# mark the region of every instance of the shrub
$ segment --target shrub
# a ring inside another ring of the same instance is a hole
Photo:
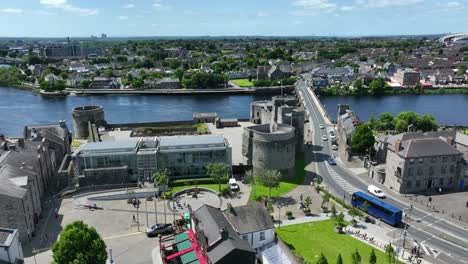
[[[286,211],[285,213],[287,217],[288,215],[288,217],[293,215],[294,214],[290,211]]]
[[[196,185],[205,184],[211,184],[215,183],[213,179],[211,178],[199,178],[195,179],[189,179],[175,180],[170,182],[171,187],[184,186]]]
[[[221,189],[220,195],[225,196],[227,196],[231,194],[231,189],[229,187],[225,187]]]

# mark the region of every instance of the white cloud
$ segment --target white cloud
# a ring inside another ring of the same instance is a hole
[[[153,3],[153,7],[157,10],[161,11],[166,10],[170,10],[172,6],[164,4],[162,0],[155,0]]]
[[[15,14],[19,14],[23,13],[23,10],[18,8],[4,8],[0,10],[0,11],[4,13]]]
[[[330,2],[327,0],[296,0],[291,3],[292,6],[298,7],[303,9],[304,10],[299,10],[294,12],[295,14],[300,15],[314,14],[323,13],[329,13],[333,12],[338,8],[337,4]]]
[[[424,0],[359,0],[355,2],[357,6],[372,8],[381,8],[388,7],[403,6],[407,6],[416,4],[424,2]]]
[[[48,8],[58,8],[68,12],[74,13],[83,16],[87,16],[96,15],[99,13],[99,9],[82,8],[68,3],[67,0],[40,0],[41,4]]]
[[[270,14],[266,12],[261,11],[257,13],[257,16],[260,17],[266,17],[270,16]]]
[[[135,6],[135,5],[130,3],[125,5],[124,4],[124,8],[128,9],[136,7]]]
[[[128,17],[126,16],[118,16],[117,18],[120,20],[128,20]]]

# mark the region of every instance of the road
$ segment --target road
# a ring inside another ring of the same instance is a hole
[[[407,231],[406,248],[411,247],[415,240],[421,246],[425,259],[434,263],[447,263],[454,264],[468,263],[468,231],[461,227],[439,218],[437,216],[414,207],[410,214],[409,209],[410,205],[399,199],[398,194],[387,192],[386,202],[404,210],[409,217],[405,221],[408,227]],[[357,190],[366,191],[368,185],[363,179],[359,179],[353,172],[340,164],[333,166],[328,165],[326,159],[337,154],[332,151],[330,145],[329,141],[322,141],[322,135],[324,134],[328,136],[327,129],[320,129],[319,124],[328,124],[321,114],[317,105],[313,99],[312,93],[306,85],[303,80],[299,80],[296,85],[297,91],[303,98],[303,103],[308,113],[309,125],[313,134],[315,165],[316,173],[322,177],[324,182],[331,193],[338,197],[343,198],[349,203],[351,194]],[[389,232],[399,234],[403,234],[403,228],[395,228],[388,226]],[[401,239],[395,241],[396,244],[401,243]]]

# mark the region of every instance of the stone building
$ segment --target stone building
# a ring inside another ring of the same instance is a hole
[[[341,149],[346,151],[346,157],[350,154],[352,135],[357,127],[362,123],[354,111],[350,110],[350,105],[340,104],[338,105],[337,124],[337,136],[338,142],[342,147]]]
[[[63,187],[69,182],[59,177],[58,170],[63,161],[70,152],[71,135],[64,121],[60,121],[58,125],[52,125],[30,126],[25,127],[23,138],[8,139],[4,136],[0,134],[0,204],[4,205],[0,211],[0,226],[8,228],[18,229],[20,241],[24,241],[31,237],[42,213],[42,203],[48,196],[47,191],[55,191]]]
[[[376,143],[377,152],[376,161],[385,161],[385,173],[377,178],[379,182],[400,193],[425,193],[435,191],[455,191],[464,189],[464,174],[463,176],[464,162],[463,153],[455,146],[453,136],[445,137],[440,133],[435,132],[423,134],[423,133],[414,132],[412,133],[404,133],[393,136],[387,136],[379,138]],[[372,178],[381,172],[371,169],[369,173]]]
[[[402,85],[403,86],[414,86],[420,82],[421,77],[421,73],[417,71],[408,69],[402,70],[404,69],[398,69],[394,74],[392,78],[393,81]]]

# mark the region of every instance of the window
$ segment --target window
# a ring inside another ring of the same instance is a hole
[[[441,168],[441,173],[444,174],[446,173],[447,167],[446,165],[442,165]]]
[[[416,187],[419,188],[421,183],[420,180],[417,180],[416,183]]]
[[[413,168],[408,168],[408,176],[413,176]]]
[[[431,160],[432,163],[434,163],[438,160],[437,159],[436,157],[432,157]]]
[[[242,238],[244,240],[248,241],[248,236],[247,235],[243,235]]]
[[[449,185],[452,185],[453,183],[453,179],[451,176],[449,179]]]
[[[424,169],[420,167],[419,169],[418,167],[417,175],[422,175],[423,170]]]
[[[447,162],[448,158],[449,157],[444,156],[443,158],[442,156],[442,162],[445,162],[443,163]]]
[[[452,156],[452,162],[455,162],[456,160],[456,156]]]
[[[259,240],[262,241],[266,240],[265,239],[265,232],[261,231],[263,232],[260,232],[260,236]]]
[[[414,164],[415,159],[414,161],[414,159],[410,159],[410,164]]]
[[[429,169],[429,174],[431,177],[434,173],[434,169],[433,166],[430,166]]]
[[[450,173],[454,173],[455,171],[455,167],[456,166],[452,165],[450,167]]]
[[[444,178],[440,178],[439,181],[439,186],[443,186],[444,180]]]
[[[418,162],[421,163],[425,162],[424,161],[424,159],[423,158],[419,158]]]
[[[410,188],[412,187],[412,182],[411,181],[407,181],[406,184],[407,187]]]

